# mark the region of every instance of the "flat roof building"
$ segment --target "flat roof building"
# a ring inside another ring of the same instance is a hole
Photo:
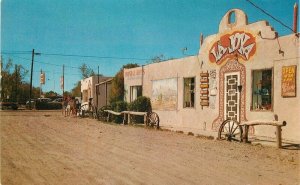
[[[201,45],[198,55],[151,64],[141,67],[124,70],[125,96],[126,101],[130,102],[140,95],[151,97],[153,111],[157,112],[160,118],[160,126],[173,130],[180,130],[197,134],[210,135],[216,136],[218,129],[224,120],[231,119],[239,121],[273,119],[274,114],[278,114],[279,120],[285,120],[287,124],[282,131],[284,139],[300,142],[300,125],[299,76],[299,34],[292,34],[280,37],[267,21],[260,21],[248,24],[247,16],[242,10],[232,9],[225,14],[219,25],[219,32],[213,35],[208,36],[201,41]],[[256,136],[275,137],[275,129],[266,126],[250,127],[250,133]]]

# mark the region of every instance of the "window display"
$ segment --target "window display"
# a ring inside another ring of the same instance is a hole
[[[252,71],[252,99],[251,110],[272,110],[272,78],[272,69],[268,69],[264,70],[256,70]]]

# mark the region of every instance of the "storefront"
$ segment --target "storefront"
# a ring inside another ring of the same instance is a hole
[[[287,126],[283,128],[283,138],[289,140],[300,141],[300,117],[299,113],[300,107],[299,94],[299,80],[295,80],[299,77],[299,34],[292,34],[280,37],[266,20],[248,24],[246,13],[238,9],[232,9],[225,14],[219,25],[219,32],[204,39],[201,45],[198,55],[151,64],[141,67],[124,70],[124,77],[126,97],[126,101],[131,101],[134,87],[140,86],[142,94],[151,98],[153,110],[160,115],[160,126],[173,130],[180,130],[197,134],[210,135],[215,136],[220,125],[225,119],[233,119],[241,121],[264,119],[272,120],[276,113],[280,120],[287,121]],[[256,136],[275,137],[275,129],[265,126],[251,128],[250,132]]]

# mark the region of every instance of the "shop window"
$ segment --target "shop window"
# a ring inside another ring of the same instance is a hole
[[[272,81],[272,69],[267,69],[265,70],[256,70],[252,71],[252,99],[251,110],[256,110],[258,111],[262,110],[266,110],[271,111],[273,102],[272,97],[273,92]]]
[[[131,86],[130,89],[130,102],[134,101],[135,100],[139,97],[142,96],[142,86]]]
[[[194,107],[195,103],[195,78],[184,78],[184,104],[183,106],[184,108],[189,107]]]

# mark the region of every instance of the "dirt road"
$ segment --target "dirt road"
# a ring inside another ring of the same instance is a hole
[[[1,124],[1,185],[48,184],[80,184],[84,185],[91,184],[157,184],[161,185],[174,184],[260,184],[268,185],[283,184],[291,185],[300,183],[299,158],[299,151],[293,150],[280,150],[273,147],[247,145],[240,143],[234,143],[210,140],[167,131],[160,131],[138,127],[108,124],[104,124],[95,120],[64,117],[58,112],[45,111],[41,112],[13,111],[9,112],[0,112]]]

